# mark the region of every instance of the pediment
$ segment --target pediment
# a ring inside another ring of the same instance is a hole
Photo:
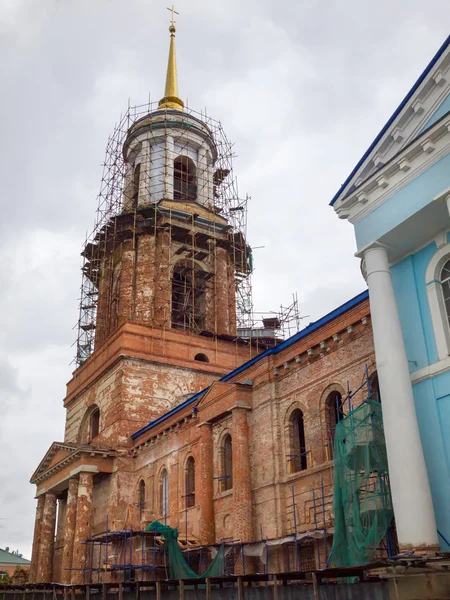
[[[199,409],[206,405],[211,403],[224,395],[235,389],[237,383],[232,383],[216,381],[210,386],[205,394],[201,398],[197,405],[198,410]]]
[[[450,36],[449,36],[391,117],[363,156],[331,202],[331,205],[344,199],[377,172],[427,130],[431,128],[450,111]]]
[[[55,442],[53,442],[33,474],[31,480],[32,481],[38,477],[38,476],[47,471],[55,465],[59,463],[78,450],[79,446],[75,444],[70,444]]]

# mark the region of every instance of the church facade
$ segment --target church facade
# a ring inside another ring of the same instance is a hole
[[[369,289],[380,386],[383,399],[383,413],[393,501],[399,536],[413,547],[440,545],[442,550],[450,551],[450,433],[450,287],[450,36],[444,43],[356,166],[331,202],[340,219],[347,219],[354,225],[358,255],[362,260],[362,267]]]
[[[157,108],[129,124],[120,151],[123,159],[122,186],[116,210],[106,210],[94,237],[85,245],[83,273],[86,279],[77,368],[67,386],[65,440],[52,444],[30,480],[36,485],[37,504],[30,581],[89,582],[94,568],[101,582],[123,576],[123,564],[144,563],[145,544],[130,547],[130,556],[124,556],[122,532],[141,532],[155,519],[179,529],[186,545],[209,546],[225,541],[232,543],[270,542],[270,551],[244,551],[248,569],[278,571],[314,568],[326,565],[332,541],[333,443],[336,424],[347,412],[346,397],[356,404],[371,394],[379,399],[368,292],[364,292],[277,346],[266,337],[254,340],[238,335],[237,294],[241,280],[251,271],[251,254],[244,234],[231,225],[231,211],[220,210],[221,189],[227,186],[228,168],[217,166],[220,149],[208,123],[185,109],[177,91],[174,38],[175,28],[172,24],[166,91]],[[105,555],[85,542],[106,533],[110,541]],[[139,569],[134,576],[143,579],[162,576],[159,571]],[[245,566],[237,559],[235,571]]]

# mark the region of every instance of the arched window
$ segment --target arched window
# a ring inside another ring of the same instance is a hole
[[[96,407],[92,412],[90,418],[90,440],[94,439],[99,433],[100,415],[100,410]]]
[[[378,377],[377,372],[376,372],[369,378],[370,386],[370,393],[371,399],[377,402],[381,402],[381,397],[380,393]]]
[[[172,327],[176,329],[186,330],[203,331],[205,327],[206,285],[208,274],[204,271],[198,268],[193,268],[191,263],[185,264],[185,260],[174,265],[172,279],[172,308],[171,315]]]
[[[160,508],[163,519],[165,523],[168,515],[168,473],[166,469],[161,472],[160,483]]]
[[[132,208],[136,208],[138,205],[138,201],[140,181],[140,173],[141,165],[139,162],[134,169],[133,176],[133,189],[132,202],[131,204]]]
[[[145,494],[145,484],[144,480],[139,481],[138,494],[138,510],[139,520],[142,521],[144,516],[144,510],[146,505]]]
[[[186,492],[185,490],[186,498],[186,507],[189,508],[195,506],[195,461],[192,456],[188,458],[186,465],[186,486],[185,484]]]
[[[185,156],[179,156],[174,161],[174,200],[191,201],[195,201],[197,197],[196,168],[194,162],[189,158]]]
[[[444,265],[441,272],[441,284],[447,322],[450,326],[450,259]]]
[[[289,457],[289,472],[292,473],[307,469],[308,461],[307,451],[305,441],[304,419],[303,412],[299,409],[295,409],[292,413],[289,420],[290,450]]]
[[[232,440],[231,435],[227,434],[223,441],[222,454],[222,478],[221,476],[222,484],[222,491],[224,491],[232,489],[233,485],[232,468],[233,464],[232,449]]]
[[[426,288],[437,353],[439,361],[445,359],[450,355],[450,249],[450,244],[446,243],[440,247],[437,252],[433,255],[427,267],[425,275]]]
[[[209,360],[206,354],[202,353],[199,353],[195,355],[194,360],[208,363],[209,361]]]
[[[342,395],[336,391],[332,391],[328,396],[326,400],[326,429],[327,427],[326,437],[327,459],[332,460],[333,458],[335,433],[337,423],[344,418]]]

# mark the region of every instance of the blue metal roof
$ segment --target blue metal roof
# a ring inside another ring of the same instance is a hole
[[[361,166],[381,139],[385,133],[392,124],[427,76],[433,67],[450,44],[450,35],[449,35],[415,83],[411,89],[405,97],[377,136],[359,161],[333,198],[329,204],[333,206],[337,199]]]
[[[267,356],[273,354],[278,354],[293,344],[319,329],[339,316],[347,312],[354,307],[361,303],[369,297],[368,289],[361,293],[321,318],[315,322],[311,323],[304,329],[286,340],[280,344],[263,352],[229,373],[218,380],[220,382],[226,382],[235,377]],[[175,414],[199,400],[210,388],[210,386],[196,394],[170,411],[150,423],[132,435],[132,439],[135,439]]]

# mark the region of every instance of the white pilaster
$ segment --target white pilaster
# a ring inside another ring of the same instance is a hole
[[[208,181],[207,152],[205,148],[200,148],[198,152],[197,173],[197,198],[200,203],[204,205],[208,205],[208,194],[209,188]]]
[[[150,141],[146,139],[142,141],[139,184],[138,201],[139,206],[147,204],[149,202],[150,194],[150,161],[149,163],[150,155]]]
[[[391,278],[386,249],[375,244],[364,252],[365,270],[369,291],[377,369],[382,400],[382,409],[393,503],[399,542],[401,547],[413,547],[434,546],[438,544],[434,511],[415,410],[413,393],[405,348]]]
[[[169,199],[173,199],[174,193],[173,176],[174,178],[174,161],[175,157],[174,144],[174,139],[171,135],[167,135],[165,141],[164,173],[164,192],[163,197]]]
[[[133,180],[134,167],[130,164],[127,164],[125,170],[124,184],[123,201],[123,208],[126,210],[130,210],[132,207]]]

